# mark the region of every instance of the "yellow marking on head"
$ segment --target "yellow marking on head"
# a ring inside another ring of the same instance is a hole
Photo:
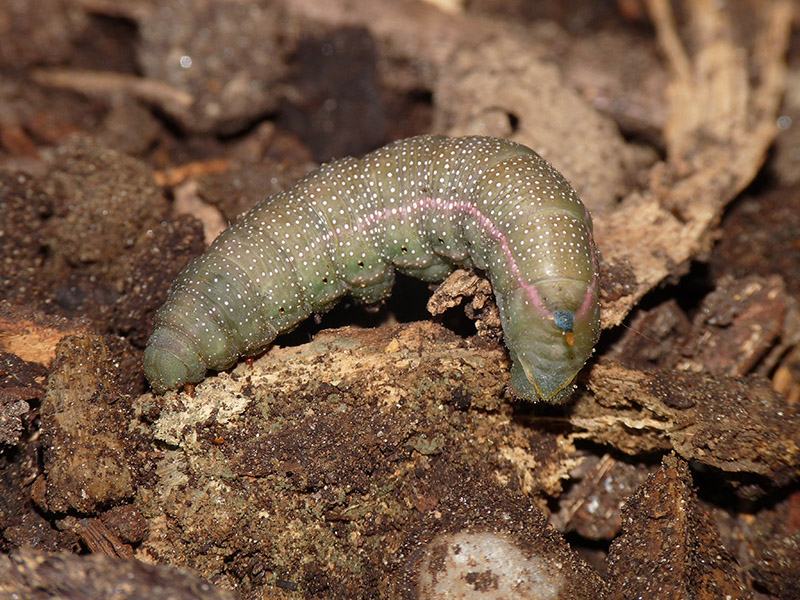
[[[531,384],[534,388],[540,399],[545,400],[543,401],[551,402],[553,398],[563,391],[566,387],[572,384],[574,378],[568,381],[563,385],[556,390],[553,394],[548,397],[545,396],[537,384],[535,378],[530,374],[526,365],[522,364],[522,367],[526,377]]]

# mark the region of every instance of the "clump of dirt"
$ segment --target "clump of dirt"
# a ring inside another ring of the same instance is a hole
[[[74,266],[89,262],[95,265],[97,274],[106,274],[112,279],[120,277],[113,268],[120,268],[119,259],[131,251],[141,231],[151,228],[167,215],[168,207],[166,199],[153,180],[151,171],[141,162],[112,150],[99,147],[89,139],[79,138],[58,147],[51,169],[45,181],[45,193],[52,198],[59,198],[48,221],[43,240],[56,258]]]

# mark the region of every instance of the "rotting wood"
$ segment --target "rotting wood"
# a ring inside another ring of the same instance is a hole
[[[680,38],[669,1],[648,0],[648,8],[671,73],[668,96],[670,114],[666,128],[667,160],[652,168],[649,189],[626,198],[617,211],[595,219],[596,238],[611,271],[622,268],[635,276],[635,283],[620,294],[603,300],[603,327],[619,325],[641,297],[670,275],[679,274],[682,266],[710,248],[710,231],[718,222],[724,206],[752,181],[778,131],[775,121],[785,82],[786,66],[784,59],[791,26],[791,3],[782,0],[760,3],[752,25],[756,32],[752,49],[737,45],[730,12],[718,9],[710,0],[682,2],[693,51],[690,55]],[[745,60],[748,50],[752,60]]]

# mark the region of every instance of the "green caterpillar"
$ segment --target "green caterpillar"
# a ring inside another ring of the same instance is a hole
[[[155,320],[155,329],[145,351],[144,371],[154,390],[160,392],[203,379],[208,369],[226,369],[242,355],[253,355],[308,316],[328,309],[346,293],[367,304],[378,301],[390,293],[396,269],[427,281],[441,281],[455,266],[474,267],[487,273],[493,287],[512,364],[511,388],[518,397],[531,400],[562,401],[572,394],[574,378],[592,352],[600,331],[597,298],[597,256],[589,213],[567,181],[531,149],[509,141],[485,137],[446,138],[439,136],[421,136],[394,142],[359,159],[345,158],[322,166],[287,191],[265,199],[222,235],[181,273]]]

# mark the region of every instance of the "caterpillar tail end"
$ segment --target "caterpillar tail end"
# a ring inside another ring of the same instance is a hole
[[[169,328],[162,327],[155,330],[149,340],[144,354],[143,367],[145,375],[154,391],[160,394],[172,389],[176,389],[186,383],[193,383],[201,380],[206,371],[205,365],[191,344],[187,344],[180,334]]]

